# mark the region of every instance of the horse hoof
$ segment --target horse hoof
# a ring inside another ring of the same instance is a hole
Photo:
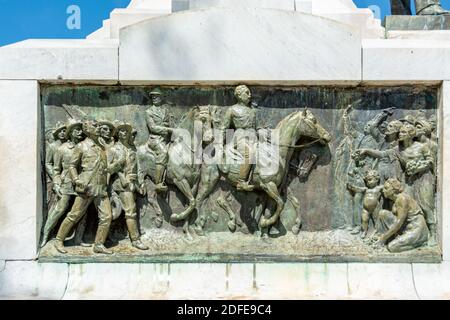
[[[297,225],[293,227],[292,230],[292,231],[294,235],[298,235],[300,231],[300,229]]]
[[[186,233],[185,236],[185,240],[189,242],[192,242],[194,240],[191,234],[190,233]]]
[[[268,227],[268,220],[264,219],[263,217],[260,222],[260,228],[264,228]]]
[[[236,230],[236,223],[232,220],[228,222],[228,227],[231,232],[235,232]]]
[[[200,227],[197,226],[193,228],[195,232],[198,236],[205,236],[205,234],[204,230]]]
[[[155,224],[157,228],[161,228],[163,224],[163,220],[161,218],[157,218],[155,221]]]
[[[180,221],[180,219],[178,215],[176,214],[172,214],[170,217],[170,219],[172,222],[176,222]]]
[[[214,210],[211,214],[211,216],[214,222],[218,222],[219,216],[220,215],[216,212]]]

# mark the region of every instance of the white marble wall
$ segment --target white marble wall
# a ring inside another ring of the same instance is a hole
[[[319,17],[296,12],[241,7],[237,8],[210,8],[198,11],[187,11],[150,20],[122,29],[120,35],[120,66],[119,77],[121,82],[183,82],[187,83],[239,81],[254,82],[267,82],[316,83],[328,81],[354,83],[361,80],[361,41],[358,31],[350,26]]]
[[[413,82],[450,80],[450,37],[445,40],[424,40],[400,39],[378,40],[363,40],[362,44],[363,58],[363,74],[362,76],[364,81],[394,81]]]
[[[295,11],[295,0],[190,0],[190,9],[207,8],[212,6],[223,7],[235,7],[239,6],[252,7],[256,7],[274,9],[286,10]]]
[[[39,87],[37,81],[28,81],[0,80],[0,212],[0,260],[11,260],[32,259],[36,257],[37,230],[40,226],[38,221],[40,214],[38,204],[40,197],[38,188],[40,184],[39,175],[40,169],[38,155],[38,125]]]
[[[304,263],[274,264],[112,264],[43,264],[27,261],[9,261],[3,266],[0,262],[0,299],[96,299],[298,299],[448,299],[450,295],[450,263],[430,265],[426,264],[315,264]]]
[[[115,82],[118,80],[118,41],[114,40],[27,40],[21,42],[6,46],[0,48],[0,79],[13,79],[60,80],[68,81],[79,80],[97,80]]]

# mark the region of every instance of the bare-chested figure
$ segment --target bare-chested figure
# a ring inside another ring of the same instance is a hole
[[[365,175],[364,180],[366,185],[367,186],[363,188],[349,184],[348,183],[348,188],[354,192],[363,194],[363,208],[361,216],[362,221],[361,230],[362,228],[361,238],[365,238],[368,234],[369,224],[370,219],[374,219],[377,209],[380,208],[380,200],[382,192],[383,186],[379,185],[380,180],[380,176],[378,172],[373,170],[371,170]]]
[[[434,197],[436,179],[434,173],[435,158],[429,144],[421,142],[415,140],[417,134],[415,126],[406,121],[401,128],[399,134],[399,144],[395,148],[395,154],[405,173],[405,191],[411,195],[415,199],[422,209],[430,231],[429,246],[437,245],[437,240],[436,221]],[[356,152],[362,155],[367,155],[380,158],[385,156],[387,152],[383,151],[365,149],[361,149]]]

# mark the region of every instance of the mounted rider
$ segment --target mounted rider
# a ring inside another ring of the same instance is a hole
[[[254,191],[254,186],[249,184],[251,170],[253,166],[250,160],[253,158],[255,151],[255,145],[257,141],[256,132],[256,110],[251,102],[251,93],[249,88],[243,84],[235,88],[234,94],[238,103],[230,107],[226,112],[222,123],[220,127],[221,133],[223,138],[227,129],[232,129],[236,130],[233,137],[234,145],[234,149],[243,156],[243,162],[240,166],[237,190],[242,191]]]
[[[148,146],[155,154],[156,167],[155,182],[156,186],[155,188],[156,192],[163,192],[167,191],[167,187],[164,182],[166,169],[168,161],[168,146],[169,140],[174,129],[170,127],[170,123],[169,106],[164,104],[161,97],[162,93],[160,89],[156,88],[149,93],[152,100],[152,104],[148,110],[146,110],[146,121],[149,132]]]

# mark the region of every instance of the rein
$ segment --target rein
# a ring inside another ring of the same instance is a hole
[[[320,138],[317,139],[311,142],[305,144],[299,145],[278,145],[276,146],[283,147],[292,148],[296,149],[308,147],[312,145],[321,140]]]

